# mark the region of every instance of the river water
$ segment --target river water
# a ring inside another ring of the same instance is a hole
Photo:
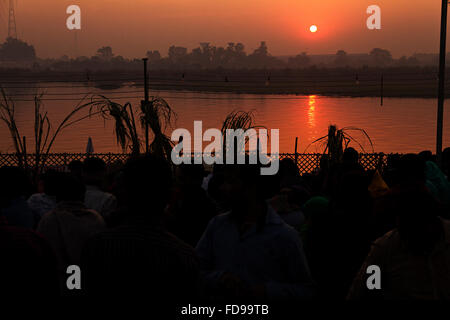
[[[372,140],[375,152],[395,153],[418,152],[424,150],[434,150],[435,146],[437,99],[399,98],[385,98],[382,107],[379,98],[360,98],[284,95],[263,95],[174,91],[151,91],[150,94],[163,97],[178,115],[173,127],[166,130],[169,135],[174,128],[184,128],[193,131],[193,121],[202,119],[204,131],[208,128],[220,128],[227,114],[235,110],[254,110],[255,124],[264,126],[268,129],[280,129],[280,152],[294,152],[295,138],[299,139],[298,152],[321,152],[324,148],[319,144],[314,144],[306,149],[311,142],[327,133],[327,127],[331,124],[335,124],[339,127],[356,127],[364,129]],[[15,101],[16,119],[21,136],[27,136],[27,145],[30,152],[33,147],[34,105],[32,101],[33,94],[44,91],[44,106],[54,128],[77,104],[79,99],[88,93],[105,95],[120,103],[130,102],[137,107],[142,99],[141,89],[127,86],[114,90],[103,90],[70,83],[62,84],[40,84],[41,89],[17,86],[6,90]],[[101,153],[114,152],[122,152],[115,140],[112,121],[106,121],[98,116],[94,116],[65,129],[57,139],[51,152],[85,153],[88,137],[92,138],[95,152]],[[0,122],[0,153],[14,152],[10,136],[5,124]],[[450,106],[446,108],[444,119],[444,147],[450,147]],[[372,152],[371,146],[361,133],[349,131],[352,136],[358,140],[367,152]]]

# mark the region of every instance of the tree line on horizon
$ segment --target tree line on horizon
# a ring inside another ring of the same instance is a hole
[[[199,47],[193,49],[189,52],[187,48],[173,45],[169,47],[167,56],[163,56],[158,50],[149,50],[146,54],[151,69],[170,70],[234,69],[298,69],[307,68],[312,66],[330,68],[391,67],[405,67],[438,66],[438,54],[415,54],[409,57],[403,56],[395,60],[389,50],[376,47],[366,54],[350,54],[343,50],[339,50],[333,55],[309,55],[306,51],[295,56],[285,57],[275,57],[269,53],[269,49],[266,42],[262,41],[259,46],[251,53],[247,53],[243,44],[231,42],[225,47],[214,46],[207,42],[202,42]],[[56,59],[38,59],[34,47],[18,39],[8,38],[0,47],[0,62],[28,62],[32,64],[33,69],[60,70],[74,71],[79,70],[97,70],[116,69],[137,70],[142,68],[142,60],[137,58],[129,59],[115,54],[111,46],[104,46],[98,49],[95,55],[90,57],[82,56],[70,58],[66,55]]]

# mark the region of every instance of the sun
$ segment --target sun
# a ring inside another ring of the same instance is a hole
[[[318,31],[318,27],[315,25],[311,25],[309,29],[310,31],[310,32],[314,33]]]

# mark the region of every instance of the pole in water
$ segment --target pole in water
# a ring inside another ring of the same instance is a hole
[[[448,6],[448,0],[442,0],[441,21],[440,44],[439,72],[439,84],[438,97],[437,120],[436,152],[438,166],[442,166],[442,147],[443,125],[444,104],[445,100],[445,87],[446,47],[447,20]]]
[[[147,66],[148,58],[144,58],[143,60],[144,64],[144,83],[145,97],[145,101],[147,102],[149,101],[148,84],[148,77]]]
[[[143,102],[141,103],[144,104],[148,104],[149,101],[148,78],[147,66],[148,58],[144,58],[143,60],[144,64],[144,93],[145,97]],[[147,154],[149,150],[149,134],[148,123],[149,122],[145,121],[145,149]]]
[[[271,78],[269,74],[266,80],[265,85],[268,86],[270,85],[270,80]]]
[[[384,94],[384,77],[382,73],[381,78],[381,82],[380,87],[381,89],[380,96],[381,102],[380,100],[380,105],[383,106]]]

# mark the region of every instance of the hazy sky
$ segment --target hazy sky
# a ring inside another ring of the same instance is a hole
[[[75,54],[92,56],[100,46],[111,45],[115,53],[128,57],[142,57],[148,49],[156,49],[166,56],[169,45],[176,44],[191,49],[204,42],[225,46],[227,42],[243,42],[248,52],[257,47],[260,41],[267,41],[270,52],[274,55],[290,55],[306,51],[311,54],[320,53],[335,53],[339,48],[353,53],[366,52],[375,47],[387,48],[397,57],[404,54],[410,55],[415,52],[438,52],[440,20],[440,0],[234,0],[17,0],[17,25],[19,37],[35,45],[39,57],[58,57],[64,54],[71,56]],[[82,8],[82,28],[77,34],[78,52],[75,52],[75,31],[66,30],[66,8],[74,3]],[[369,31],[366,27],[367,7],[374,4],[379,5],[382,11],[382,31]],[[6,6],[9,0],[0,0],[0,38],[5,39],[7,28],[6,19],[7,15]],[[311,35],[308,27],[315,23],[320,31]]]

